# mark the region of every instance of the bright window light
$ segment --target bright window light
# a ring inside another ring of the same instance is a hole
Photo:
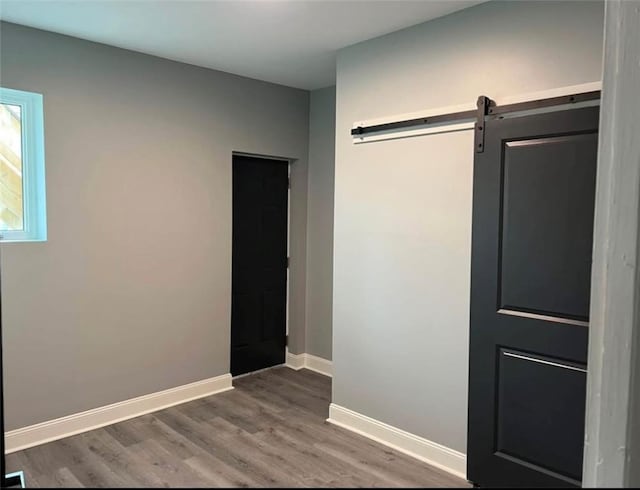
[[[44,153],[43,98],[41,94],[9,89],[0,87],[0,241],[5,242],[30,241],[46,241],[46,209]]]

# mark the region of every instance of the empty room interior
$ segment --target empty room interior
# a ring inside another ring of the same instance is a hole
[[[1,482],[3,488],[288,487],[639,487],[640,475],[640,0],[594,1],[480,0],[0,0],[0,332]]]

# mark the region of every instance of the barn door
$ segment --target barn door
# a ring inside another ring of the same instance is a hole
[[[468,479],[481,486],[579,486],[582,470],[590,284],[598,132],[598,107],[590,107],[529,116],[492,120],[485,123],[484,151],[476,154],[474,167],[470,352],[468,459]]]

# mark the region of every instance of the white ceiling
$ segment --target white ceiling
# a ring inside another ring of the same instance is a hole
[[[253,78],[305,89],[326,87],[335,83],[335,57],[338,49],[463,9],[482,2],[477,0],[353,0],[334,1],[216,0],[203,1],[181,0],[92,0],[77,1],[40,0],[0,0],[0,19],[205,67],[212,68]]]

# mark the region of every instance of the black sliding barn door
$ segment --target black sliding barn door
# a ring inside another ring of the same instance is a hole
[[[590,280],[597,152],[598,107],[591,107],[516,118],[491,120],[485,123],[485,150],[475,156],[473,210],[468,451],[468,479],[481,486],[579,486],[581,481],[583,449]]]
[[[233,156],[233,215],[231,345],[231,375],[237,375],[284,363],[285,359],[286,324],[288,182],[288,162],[283,161],[241,156]]]

